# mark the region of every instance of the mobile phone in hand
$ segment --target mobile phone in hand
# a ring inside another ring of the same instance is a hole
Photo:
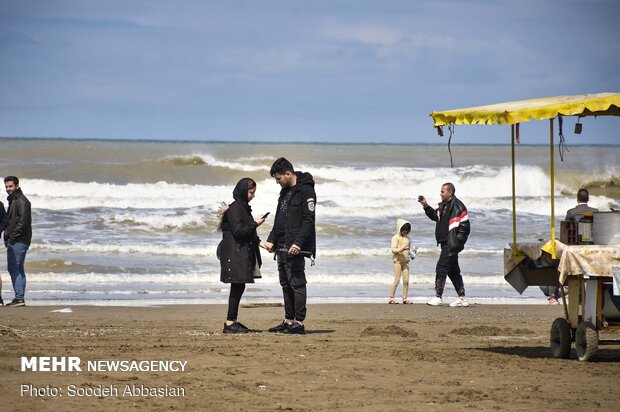
[[[262,220],[263,218],[263,220],[267,218],[267,216],[271,213],[269,212],[265,213],[261,218]]]

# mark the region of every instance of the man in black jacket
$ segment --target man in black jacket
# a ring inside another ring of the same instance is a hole
[[[449,305],[453,307],[468,306],[468,303],[458,261],[458,253],[463,250],[470,232],[470,226],[467,209],[463,203],[454,196],[455,190],[453,183],[444,183],[441,188],[440,194],[442,201],[436,210],[429,206],[423,195],[417,199],[422,205],[427,216],[436,223],[435,237],[438,245],[441,245],[441,252],[436,268],[435,292],[436,296],[430,299],[427,304],[437,306],[443,304],[442,295],[445,287],[446,277],[450,278],[459,297]]]
[[[5,211],[4,205],[0,200],[0,235],[4,229],[5,226],[3,225],[6,212]],[[2,280],[0,276],[0,306],[4,306],[4,302],[1,296],[2,288]]]
[[[316,197],[313,177],[310,173],[295,172],[292,164],[286,158],[279,158],[273,164],[270,171],[271,175],[282,188],[278,202],[278,206],[273,227],[267,241],[261,245],[270,252],[276,252],[280,284],[282,285],[285,310],[285,320],[280,324],[268,330],[271,332],[278,332],[294,334],[301,334],[305,333],[304,321],[306,316],[306,293],[305,256],[314,259],[316,253],[315,214]]]
[[[6,191],[8,195],[8,210],[2,224],[2,228],[4,228],[4,239],[7,250],[7,265],[12,281],[15,294],[15,298],[5,306],[25,306],[24,298],[26,283],[26,278],[24,268],[24,261],[31,242],[32,233],[31,224],[31,205],[19,186],[19,179],[14,176],[9,176],[4,179]]]

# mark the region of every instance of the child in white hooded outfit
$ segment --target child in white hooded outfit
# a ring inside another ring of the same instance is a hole
[[[391,240],[391,250],[393,255],[394,281],[391,288],[389,303],[394,304],[398,303],[395,299],[395,292],[402,276],[403,283],[402,290],[403,304],[413,303],[413,301],[407,299],[409,280],[409,266],[410,252],[416,253],[416,247],[411,250],[410,241],[408,236],[411,230],[411,225],[408,221],[398,218],[396,226],[396,233]]]

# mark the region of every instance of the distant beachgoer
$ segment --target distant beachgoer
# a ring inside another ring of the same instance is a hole
[[[1,234],[6,226],[4,219],[6,214],[4,206],[4,205],[0,200],[0,234]],[[0,306],[4,306],[4,302],[1,296],[2,288],[2,279],[0,275]]]
[[[562,286],[559,284],[555,286],[539,286],[544,295],[548,297],[548,304],[553,305],[560,305],[561,291]],[[568,292],[565,290],[565,294]]]
[[[224,237],[218,247],[218,256],[221,268],[221,282],[231,284],[229,297],[227,319],[224,325],[223,333],[229,334],[250,332],[249,328],[237,321],[239,304],[247,283],[254,283],[254,278],[258,277],[260,267],[262,263],[259,247],[260,240],[256,228],[264,223],[265,218],[253,219],[252,210],[249,204],[255,196],[256,188],[256,182],[249,178],[243,178],[236,184],[233,193],[234,202],[226,208],[221,209],[220,226]]]
[[[583,216],[585,212],[598,212],[599,210],[595,208],[588,206],[589,197],[589,193],[587,189],[582,188],[577,191],[577,206],[568,210],[566,216],[565,221],[577,221]]]
[[[292,164],[286,158],[279,158],[273,164],[270,171],[271,175],[282,188],[278,200],[278,207],[273,227],[267,241],[260,245],[270,252],[276,252],[280,284],[282,285],[285,314],[284,321],[268,330],[274,332],[293,334],[305,334],[304,321],[306,317],[306,304],[307,298],[305,268],[305,257],[314,259],[316,252],[315,214],[316,196],[314,188],[315,183],[311,173],[295,172]]]
[[[394,280],[390,292],[389,304],[397,304],[398,302],[395,298],[396,289],[400,282],[401,276],[403,281],[402,292],[403,304],[410,304],[414,302],[408,299],[409,275],[409,261],[415,256],[416,248],[411,248],[409,234],[411,231],[411,223],[402,219],[397,219],[396,228],[396,233],[391,240],[391,250],[393,257]]]
[[[16,307],[25,306],[25,300],[26,276],[24,268],[25,257],[31,242],[32,233],[31,222],[31,205],[29,201],[23,193],[19,185],[19,179],[14,176],[9,176],[4,179],[6,191],[8,195],[8,210],[3,221],[4,241],[7,248],[7,267],[11,277],[15,295],[14,299],[5,305]]]
[[[427,216],[436,223],[435,235],[437,244],[441,246],[441,251],[436,268],[435,290],[436,296],[430,299],[427,304],[437,306],[443,303],[442,297],[447,276],[451,280],[459,297],[449,305],[455,307],[468,306],[469,304],[465,295],[465,290],[458,260],[458,253],[463,250],[470,232],[470,224],[466,207],[455,195],[455,186],[451,183],[444,183],[441,188],[440,195],[442,201],[437,209],[433,209],[427,202],[424,196],[419,196],[418,200],[422,205]]]

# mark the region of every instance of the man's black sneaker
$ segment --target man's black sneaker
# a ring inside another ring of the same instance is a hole
[[[3,306],[4,306],[4,302],[0,297],[0,307]]]
[[[15,307],[26,306],[25,303],[26,302],[22,299],[13,299],[10,303],[6,304],[7,308],[9,306]]]
[[[289,334],[305,334],[305,328],[303,324],[296,322],[291,325],[288,325],[288,328],[282,333]]]
[[[223,333],[226,334],[235,334],[246,333],[250,332],[250,330],[239,322],[236,322],[231,325],[224,324]]]
[[[270,328],[269,331],[270,332],[274,332],[278,333],[285,332],[291,325],[283,321],[283,322],[274,327]]]
[[[242,330],[243,329],[247,330],[247,332],[251,332],[253,331],[241,323],[239,322],[235,322],[235,324],[239,326]]]

